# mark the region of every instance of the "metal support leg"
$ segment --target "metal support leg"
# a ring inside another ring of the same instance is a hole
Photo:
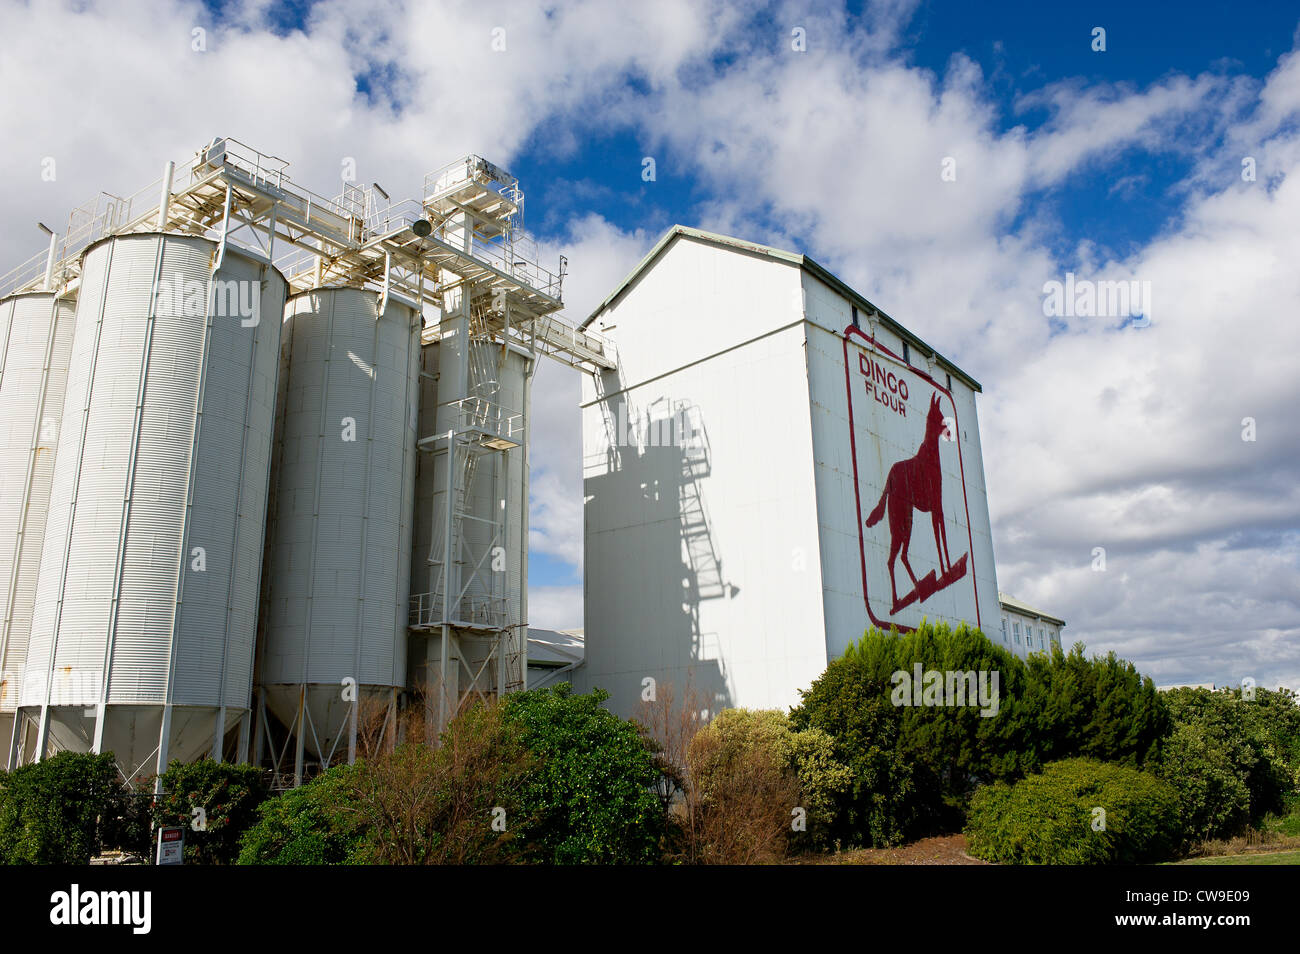
[[[40,719],[38,727],[37,738],[34,756],[31,760],[32,762],[43,760],[48,742],[49,708],[48,702],[41,706]]]
[[[224,760],[224,744],[226,713],[226,706],[220,706],[215,721],[213,744],[211,755],[213,761],[220,762]]]
[[[267,729],[266,724],[266,712],[263,692],[260,688],[257,693],[257,707],[256,722],[254,734],[252,764],[259,767],[263,765],[264,741]]]
[[[357,695],[354,699],[349,716],[349,728],[348,765],[355,765],[357,747],[358,725],[358,712],[360,701],[360,691],[358,686],[356,691]]]
[[[302,782],[304,761],[304,754],[306,727],[306,684],[300,688],[300,704],[297,719],[295,725],[297,734],[295,752],[295,787],[300,786]]]
[[[246,709],[243,713],[240,723],[236,757],[238,761],[247,763],[249,754],[248,750],[249,744],[250,728],[252,721],[252,712]]]
[[[161,778],[167,767],[169,754],[169,742],[172,713],[172,706],[168,704],[164,706],[157,759],[157,769],[154,788],[155,794],[159,795],[163,793]]]
[[[18,743],[21,726],[25,732],[26,718],[20,709],[16,708],[6,750],[5,771],[12,771],[17,767]]]

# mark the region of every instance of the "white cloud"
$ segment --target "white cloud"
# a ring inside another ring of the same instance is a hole
[[[530,586],[528,597],[530,627],[556,630],[582,628],[583,610],[583,594],[581,585],[573,586]]]

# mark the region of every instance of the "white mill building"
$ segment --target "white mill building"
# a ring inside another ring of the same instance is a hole
[[[583,379],[583,423],[585,519],[585,663],[574,672],[579,686],[607,688],[614,709],[633,715],[649,686],[670,685],[677,700],[691,693],[703,708],[784,708],[870,626],[905,631],[927,618],[996,629],[999,607],[976,407],[979,383],[809,257],[676,225],[581,326],[594,326],[618,347],[618,367]]]

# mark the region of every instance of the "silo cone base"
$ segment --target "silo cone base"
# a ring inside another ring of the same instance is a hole
[[[302,721],[303,750],[317,762],[332,764],[347,760],[353,701],[343,699],[344,687],[336,684],[309,684],[304,695],[301,685],[268,685],[261,689],[268,711],[296,737],[299,730],[299,712],[302,701],[306,700],[306,710]],[[359,731],[371,720],[387,717],[394,690],[390,687],[361,686],[356,689]],[[287,762],[292,763],[294,759],[294,744],[287,747]]]
[[[106,710],[101,752],[112,753],[123,778],[139,783],[152,777],[174,761],[189,763],[212,755],[219,710],[214,707],[173,707],[165,763],[159,767],[159,747],[164,709],[159,706],[109,705]],[[92,706],[56,706],[50,708],[47,748],[49,756],[62,751],[87,753],[93,750],[97,710]],[[223,744],[247,714],[247,710],[227,708]]]

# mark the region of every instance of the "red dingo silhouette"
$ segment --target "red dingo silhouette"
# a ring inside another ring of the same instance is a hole
[[[924,599],[963,576],[966,568],[966,554],[953,565],[948,553],[942,503],[942,476],[939,453],[939,439],[944,429],[944,420],[936,391],[929,405],[924,438],[915,456],[892,464],[879,502],[867,517],[866,525],[869,529],[880,521],[888,504],[889,528],[891,542],[888,562],[893,600],[891,615],[912,602]],[[941,577],[937,580],[933,570],[919,582],[907,558],[913,522],[913,510],[930,513]],[[900,554],[914,589],[900,601],[896,590],[895,561]]]

